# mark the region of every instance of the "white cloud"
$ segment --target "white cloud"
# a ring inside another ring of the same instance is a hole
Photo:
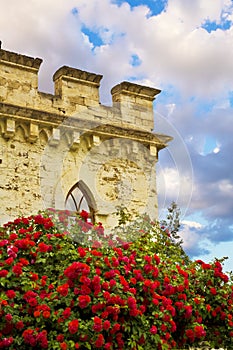
[[[9,49],[41,56],[46,59],[45,64],[47,72],[62,63],[91,68],[93,66],[106,75],[105,81],[106,85],[117,82],[122,78],[132,75],[150,77],[150,81],[154,84],[171,84],[182,89],[184,94],[199,94],[205,96],[215,95],[227,88],[233,89],[231,76],[233,72],[233,48],[232,44],[233,36],[233,29],[208,33],[200,27],[203,21],[207,18],[211,20],[219,20],[223,11],[229,10],[230,2],[219,0],[199,0],[193,1],[169,0],[167,9],[159,15],[148,17],[148,8],[144,6],[137,6],[132,9],[126,2],[119,6],[107,0],[92,0],[91,4],[85,0],[58,0],[55,5],[52,0],[31,1],[21,0],[20,3],[10,0],[1,6],[0,21],[0,28],[4,47]],[[104,47],[99,47],[94,50],[95,56],[93,57],[92,48],[86,37],[81,34],[81,23],[93,30],[97,31],[104,43]],[[142,62],[138,68],[129,65],[131,55],[136,53]],[[75,6],[79,12],[75,16],[71,16],[71,10]]]
[[[198,232],[194,230],[191,229],[189,225],[185,225],[181,232],[179,234],[181,238],[183,241],[182,245],[184,249],[184,250],[188,252],[190,250],[194,247],[197,247],[200,241],[200,236]]]
[[[179,172],[179,170],[171,167],[161,168],[159,165],[157,173],[157,184],[159,196],[159,200],[160,208],[165,208],[169,206],[172,201],[175,201],[182,212],[181,215],[183,216],[188,208],[192,194],[193,188],[192,178],[186,175]]]
[[[181,224],[185,225],[185,226],[194,228],[199,229],[203,227],[204,226],[200,223],[195,221],[183,220],[182,220]]]
[[[231,180],[225,179],[220,181],[219,181],[216,187],[226,196],[231,197],[233,200],[233,184],[229,181]]]

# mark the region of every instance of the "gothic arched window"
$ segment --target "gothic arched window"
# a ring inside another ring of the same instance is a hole
[[[96,205],[94,198],[87,185],[81,180],[80,180],[73,186],[72,186],[67,195],[65,203],[66,209],[75,212],[80,212],[83,210],[87,211],[89,214],[91,220],[94,224],[95,219],[95,215]]]

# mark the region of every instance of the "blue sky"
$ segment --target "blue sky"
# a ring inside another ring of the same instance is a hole
[[[166,133],[174,137],[167,150],[161,151],[158,167],[158,185],[161,216],[165,208],[175,199],[182,211],[184,248],[191,256],[210,260],[214,257],[230,256],[225,265],[227,270],[233,270],[233,159],[232,154],[233,136],[233,0],[169,0],[165,1],[153,0],[90,0],[61,0],[19,1],[9,0],[1,5],[0,20],[0,31],[4,49],[40,57],[44,60],[40,72],[39,84],[42,91],[53,91],[52,75],[59,66],[68,65],[104,75],[101,86],[101,103],[111,104],[110,89],[120,81],[129,80],[137,83],[160,88],[162,92],[155,101],[155,131]]]
[[[152,16],[157,15],[164,11],[166,9],[167,1],[168,0],[149,0],[145,1],[137,0],[130,0],[126,2],[132,7],[130,8],[132,8],[143,5],[147,6],[150,10],[150,14],[147,16]],[[121,5],[126,1],[122,0],[111,1],[114,3],[120,6]]]

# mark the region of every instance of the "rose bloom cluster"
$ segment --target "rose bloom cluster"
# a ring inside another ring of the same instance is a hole
[[[94,225],[88,221],[88,213],[83,212],[70,224],[70,212],[51,211],[26,218],[22,217],[10,222],[0,229],[0,349],[99,349],[114,350],[166,349],[187,348],[207,340],[212,347],[230,347],[233,340],[233,290],[231,276],[223,272],[221,261],[216,260],[208,264],[200,260],[192,262],[177,244],[173,243],[168,234],[146,218],[142,218],[139,222],[128,226],[125,236],[129,238],[136,236],[135,241],[122,239],[117,230],[115,235],[106,235],[101,224]]]

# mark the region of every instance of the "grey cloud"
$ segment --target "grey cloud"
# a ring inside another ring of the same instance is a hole
[[[188,248],[184,249],[185,253],[191,258],[200,256],[205,255],[210,253],[212,251],[209,249],[204,248],[199,244],[197,244]],[[201,236],[200,239],[201,241]]]

